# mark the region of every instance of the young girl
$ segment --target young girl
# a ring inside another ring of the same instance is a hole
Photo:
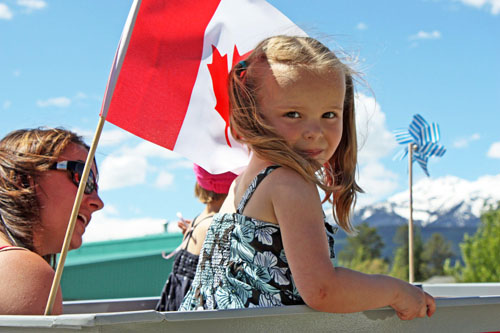
[[[172,253],[167,257],[175,255],[172,271],[169,276],[162,291],[160,299],[156,307],[156,311],[177,311],[183,299],[190,287],[194,278],[203,242],[213,217],[220,209],[226,197],[232,182],[236,177],[235,173],[229,172],[218,174],[211,174],[198,165],[194,164],[193,169],[196,176],[196,181],[194,194],[205,206],[204,210],[192,221],[186,221],[188,226],[182,224],[185,220],[179,221],[178,226],[183,230],[184,238],[179,248]]]
[[[348,232],[354,231],[349,217],[360,188],[355,181],[357,151],[352,70],[338,59],[333,52],[316,40],[308,37],[276,36],[262,41],[245,61],[235,65],[229,76],[229,90],[231,105],[231,128],[235,137],[251,149],[252,155],[247,169],[233,182],[227,198],[208,231],[192,286],[182,303],[181,310],[237,308],[305,304],[319,311],[348,313],[386,306],[392,306],[400,318],[405,320],[432,315],[436,309],[434,299],[420,289],[399,279],[381,275],[369,275],[332,265],[333,249],[332,228],[326,223],[317,186],[323,189],[333,204],[333,215],[338,225]]]

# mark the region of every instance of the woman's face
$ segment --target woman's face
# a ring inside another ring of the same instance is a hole
[[[77,191],[77,187],[70,178],[70,173],[65,170],[49,170],[35,180],[36,191],[40,205],[40,223],[35,229],[33,235],[33,240],[35,251],[41,255],[60,253]],[[90,222],[92,213],[103,208],[104,204],[98,195],[95,189],[91,194],[84,194],[76,223],[70,244],[70,249],[75,249],[81,246],[82,242],[82,237],[89,222]],[[88,153],[86,148],[78,144],[70,143],[58,158],[58,162],[65,161],[85,161]],[[92,172],[97,175],[96,165],[92,165]]]

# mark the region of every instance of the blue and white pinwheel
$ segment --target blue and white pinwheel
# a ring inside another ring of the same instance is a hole
[[[414,150],[413,155],[413,161],[417,161],[427,176],[429,176],[429,173],[427,169],[427,164],[429,157],[434,156],[439,157],[443,156],[446,151],[445,147],[436,143],[439,141],[440,137],[439,125],[436,123],[428,124],[424,118],[421,115],[417,114],[413,116],[412,121],[409,126],[408,130],[402,129],[394,130],[393,132],[398,143],[407,146],[395,156],[395,159],[403,160],[408,154],[409,144],[411,142]]]

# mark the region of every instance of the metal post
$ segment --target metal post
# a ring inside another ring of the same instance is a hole
[[[409,282],[412,283],[414,282],[414,258],[413,247],[414,249],[413,242],[413,218],[412,195],[412,173],[413,151],[414,147],[412,142],[408,144],[409,157],[408,162],[409,160],[409,210],[408,233],[408,237],[409,259]]]

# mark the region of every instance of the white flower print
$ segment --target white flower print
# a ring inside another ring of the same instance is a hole
[[[275,282],[281,285],[286,285],[291,282],[286,278],[287,267],[276,267],[278,261],[277,257],[270,251],[266,251],[262,253],[257,253],[254,258],[254,263],[257,265],[263,266],[268,268],[269,272]]]
[[[277,259],[275,255],[272,252],[268,251],[263,251],[265,252],[260,252],[255,255],[254,259],[254,263],[261,266],[267,267],[271,267],[276,265],[277,263]]]
[[[271,245],[273,244],[272,235],[273,233],[277,232],[277,228],[273,226],[265,226],[266,224],[256,220],[254,220],[255,225],[256,223],[255,235],[259,242],[266,245]]]
[[[283,267],[271,267],[270,269],[270,273],[275,282],[276,282],[281,285],[286,285],[290,284],[290,282],[287,278],[286,276],[287,268]]]

